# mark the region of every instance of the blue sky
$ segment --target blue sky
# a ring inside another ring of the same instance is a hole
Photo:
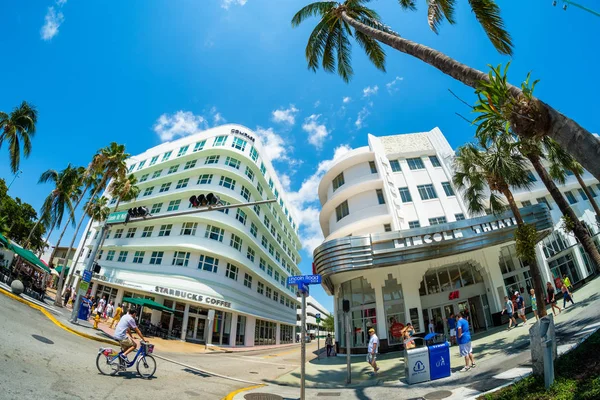
[[[160,143],[162,138],[189,133],[227,121],[239,123],[256,130],[268,142],[274,164],[290,187],[291,196],[304,223],[301,232],[308,249],[321,241],[319,227],[314,223],[318,210],[316,183],[335,153],[366,145],[367,133],[379,135],[425,131],[438,125],[455,147],[471,139],[474,130],[454,114],[470,112],[449,94],[448,88],[472,102],[472,90],[413,58],[388,49],[387,74],[372,68],[356,44],[353,53],[354,79],[348,85],[335,75],[307,70],[303,51],[314,20],[292,30],[290,22],[292,16],[307,0],[138,0],[93,2],[76,0],[32,1],[7,0],[3,3],[0,43],[4,56],[0,68],[0,110],[8,111],[25,99],[39,108],[39,123],[31,157],[20,164],[23,171],[9,192],[39,208],[50,187],[36,184],[41,173],[48,168],[63,169],[67,164],[86,165],[96,150],[112,141],[123,142],[132,155]],[[600,131],[600,121],[595,114],[600,84],[596,78],[599,61],[597,34],[600,19],[577,9],[552,7],[550,0],[522,2],[501,0],[502,14],[516,46],[510,74],[512,83],[519,83],[530,69],[540,82],[535,94],[594,133]],[[508,62],[509,58],[495,53],[464,1],[460,1],[456,11],[457,25],[442,24],[439,36],[427,29],[425,1],[417,1],[419,12],[404,13],[394,0],[378,0],[371,3],[386,23],[406,38],[434,47],[471,66],[486,70],[486,65]],[[0,177],[11,181],[6,147],[0,150]],[[317,287],[312,294],[329,309],[333,302]],[[310,272],[311,253],[304,250],[303,272]],[[592,0],[581,0],[582,5],[593,6]]]

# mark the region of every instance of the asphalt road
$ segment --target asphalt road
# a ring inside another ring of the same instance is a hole
[[[204,375],[172,363],[157,359],[157,371],[154,379],[146,380],[139,377],[133,368],[114,377],[101,375],[96,368],[95,361],[99,347],[104,344],[77,336],[62,329],[54,324],[38,311],[0,294],[0,328],[2,332],[0,339],[0,399],[108,399],[112,398],[133,399],[221,399],[231,391],[247,386],[247,384]]]

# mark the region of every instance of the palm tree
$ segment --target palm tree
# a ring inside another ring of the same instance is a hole
[[[116,212],[121,201],[125,202],[135,200],[139,194],[140,190],[138,186],[136,186],[138,182],[136,177],[132,173],[128,176],[124,176],[112,180],[108,188],[113,198],[117,197],[117,202],[114,208],[113,212]]]
[[[0,111],[0,149],[5,140],[8,144],[11,170],[15,174],[19,169],[22,146],[23,150],[23,154],[26,158],[29,157],[31,150],[31,140],[35,133],[38,114],[35,106],[29,104],[24,100],[19,107],[15,107],[13,111],[9,114]]]
[[[315,2],[304,7],[295,14],[292,20],[292,26],[296,27],[309,18],[317,15],[320,19],[308,40],[305,52],[309,68],[316,71],[321,63],[324,70],[331,72],[336,71],[347,83],[353,75],[351,64],[351,44],[350,37],[354,37],[374,65],[381,70],[385,71],[385,53],[379,43],[383,43],[394,49],[417,58],[470,87],[477,88],[481,81],[488,81],[488,75],[478,70],[461,63],[434,49],[405,39],[382,23],[377,13],[363,5],[370,0],[347,0],[341,3],[330,1]],[[507,83],[510,107],[510,121],[513,131],[521,137],[548,136],[555,140],[600,181],[600,165],[597,161],[597,156],[600,152],[600,142],[588,131],[561,113],[533,96],[528,96],[519,88]],[[498,7],[493,0],[470,0],[471,9],[498,51],[504,54],[511,54],[512,45],[509,34],[504,30]],[[430,6],[429,15],[430,26],[436,29],[439,23],[445,18],[453,23],[453,10],[454,0],[434,0],[429,2]],[[406,9],[415,9],[414,0],[400,0],[400,4]]]
[[[8,216],[0,216],[0,234],[5,237],[7,238],[9,234],[10,230],[10,228],[8,222]]]
[[[490,192],[488,202],[494,215],[503,211],[507,208],[499,194],[504,197],[517,222],[518,227],[515,236],[517,252],[520,258],[529,263],[538,309],[541,317],[546,315],[545,295],[540,266],[535,255],[536,235],[535,226],[525,224],[512,192],[515,189],[527,188],[532,184],[527,172],[527,160],[515,150],[514,144],[501,140],[481,145],[467,144],[459,148],[455,160],[455,174],[452,181],[461,191],[470,213],[477,215],[486,211],[484,202],[487,190]]]

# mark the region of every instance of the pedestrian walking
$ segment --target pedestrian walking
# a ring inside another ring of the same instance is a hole
[[[373,375],[376,375],[379,370],[377,366],[376,360],[379,347],[379,340],[373,328],[370,328],[368,331],[370,338],[368,346],[367,362],[373,367]]]
[[[106,305],[106,299],[104,295],[98,302],[97,310],[96,311],[98,315],[103,316],[105,307]]]
[[[326,338],[325,344],[326,344],[327,357],[330,357],[332,351],[333,345],[331,334],[328,334]]]
[[[555,294],[555,290],[551,283],[552,282],[547,282],[547,290],[546,288],[547,294],[547,302],[551,305],[554,316],[556,316],[555,308],[557,308],[560,314],[561,310],[562,311],[560,307],[556,304]]]
[[[429,320],[428,327],[429,334],[430,333],[435,333],[434,324],[433,325],[433,320]]]
[[[535,294],[534,289],[530,289],[530,295],[532,307],[532,311],[533,311],[537,321],[538,319],[539,321],[539,317],[538,315],[536,298]]]
[[[575,304],[573,300],[570,292],[566,285],[562,285],[561,289],[563,296],[563,309],[566,309],[566,305],[567,301],[570,301],[572,304],[573,305]]]
[[[456,345],[456,325],[457,321],[454,314],[452,313],[448,319],[447,322],[449,330],[450,335],[450,339],[451,345]]]
[[[512,328],[512,324],[514,323],[516,328],[518,325],[514,317],[514,306],[512,300],[507,297],[509,296],[505,296],[504,301],[505,301],[505,305],[502,314],[506,313],[508,317],[509,321],[509,324],[507,330],[509,330]]]
[[[527,321],[525,314],[525,302],[523,297],[520,292],[516,291],[515,294],[516,295],[517,313],[518,317],[523,321],[523,325],[525,325]]]
[[[66,290],[64,296],[64,300],[63,304],[66,308],[68,302],[71,295],[72,289],[70,285]]]
[[[570,297],[573,298],[573,294],[572,293],[573,291],[571,282],[569,278],[565,273],[563,276],[563,285],[567,287]]]
[[[114,312],[114,316],[109,327],[112,329],[114,324],[117,323],[117,325],[123,313],[123,309],[121,304],[119,302]]]
[[[114,310],[114,303],[112,300],[106,307],[105,314],[107,319],[108,318],[112,318]]]
[[[473,356],[472,351],[471,335],[470,333],[469,324],[462,313],[463,312],[458,313],[457,329],[457,333],[460,355],[465,358],[465,367],[460,372],[466,372],[471,369],[476,367]]]

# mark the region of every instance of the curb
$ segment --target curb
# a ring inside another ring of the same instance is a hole
[[[245,388],[239,389],[230,393],[221,400],[233,400],[236,395],[242,392],[251,390],[259,388],[265,386],[267,386],[263,384],[259,384],[259,385],[247,387]]]
[[[28,301],[1,288],[0,287],[0,292],[6,296],[11,298],[41,312],[56,325],[61,328],[73,334],[92,340],[108,344],[114,345],[118,345],[118,343],[114,341],[108,339],[104,339],[96,336],[80,332],[65,325],[61,322],[56,319],[53,315],[44,308]]]

